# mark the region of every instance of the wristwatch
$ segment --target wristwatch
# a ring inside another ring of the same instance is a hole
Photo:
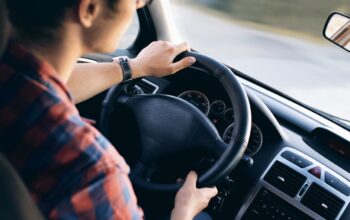
[[[130,66],[129,63],[128,57],[118,57],[113,60],[117,62],[118,62],[121,67],[123,75],[123,82],[127,82],[131,80],[132,80],[132,71]]]

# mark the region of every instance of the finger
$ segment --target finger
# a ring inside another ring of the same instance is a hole
[[[186,42],[182,42],[182,43],[175,45],[176,54],[179,54],[190,49],[188,43]]]
[[[186,178],[184,185],[192,186],[192,187],[196,188],[197,179],[198,177],[196,173],[197,172],[192,171],[190,172],[189,173]]]
[[[179,71],[192,65],[196,62],[196,59],[193,57],[187,57],[175,63],[171,64],[171,67],[173,71],[172,72],[174,73]]]
[[[213,187],[209,188],[204,188],[200,189],[202,193],[206,195],[208,198],[212,198],[218,194],[218,191],[216,187]]]

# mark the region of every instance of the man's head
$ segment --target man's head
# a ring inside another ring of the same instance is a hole
[[[37,44],[48,44],[57,42],[61,37],[65,36],[65,31],[72,30],[78,33],[81,39],[82,45],[85,52],[110,52],[114,50],[117,44],[131,22],[135,9],[144,6],[145,2],[136,0],[7,0],[7,5],[9,12],[9,17],[13,27],[16,37],[22,38],[27,41],[33,42]]]

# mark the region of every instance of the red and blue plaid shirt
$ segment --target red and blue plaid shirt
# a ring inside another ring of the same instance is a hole
[[[51,219],[139,219],[143,218],[142,212],[137,205],[137,201],[128,177],[129,167],[111,144],[93,127],[82,120],[64,84],[58,79],[54,69],[47,63],[40,60],[17,44],[11,42],[0,63],[0,138],[1,149],[19,173],[30,192],[34,200],[45,217]]]

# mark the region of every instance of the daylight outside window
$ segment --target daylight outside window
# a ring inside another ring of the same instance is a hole
[[[342,0],[297,0],[293,1],[283,0],[195,0],[191,1],[183,0],[172,0],[174,15],[179,31],[183,38],[187,40],[194,49],[214,57],[240,71],[306,104],[343,119],[350,120],[350,106],[347,101],[350,96],[350,65],[348,53],[336,47],[322,37],[323,26],[329,14],[333,11],[338,11],[350,15],[350,4]]]
[[[136,39],[138,35],[140,27],[139,20],[137,14],[135,13],[133,20],[130,26],[126,32],[123,36],[120,42],[119,41],[118,49],[126,49],[132,45]]]

